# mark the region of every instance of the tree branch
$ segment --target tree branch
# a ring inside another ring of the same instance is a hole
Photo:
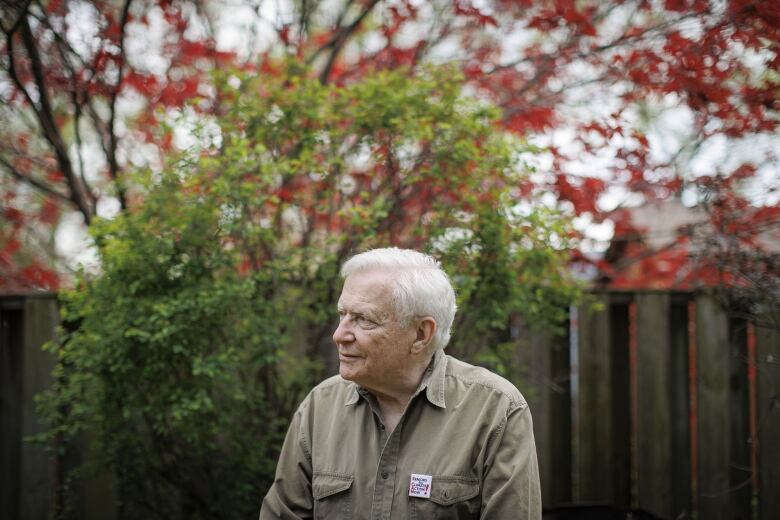
[[[299,20],[299,28],[298,45],[299,49],[302,48],[303,43],[307,35],[308,23],[310,13],[308,0],[302,0],[301,5]]]
[[[126,190],[123,183],[119,178],[120,168],[117,159],[116,154],[118,143],[115,125],[116,121],[116,103],[122,84],[126,58],[124,43],[126,26],[129,18],[129,11],[132,0],[125,0],[122,10],[120,22],[120,29],[118,45],[119,46],[118,73],[117,83],[111,95],[110,104],[110,114],[107,131],[108,135],[107,157],[109,166],[109,174],[116,187],[118,200],[119,199],[121,210],[127,210],[127,203]]]
[[[29,93],[22,85],[15,70],[15,65],[11,57],[9,70],[15,83],[23,90],[28,100],[35,111],[44,136],[53,148],[60,169],[65,176],[70,192],[70,200],[82,214],[87,224],[91,222],[93,214],[73,169],[65,143],[55,121],[53,108],[50,101],[41,59],[38,51],[36,39],[32,32],[28,19],[24,17],[20,24],[22,40],[29,57],[33,75],[38,92],[39,105],[34,104]],[[13,56],[12,42],[13,38],[9,35],[9,57]]]
[[[332,45],[338,36],[338,34],[334,34],[329,41],[317,49],[307,58],[306,63],[309,64],[313,63],[319,55]],[[354,0],[347,0],[342,10],[339,14],[335,23],[334,27],[341,31],[343,21],[354,2]],[[299,23],[303,23],[303,19],[302,17]],[[302,46],[302,41],[298,44]]]
[[[331,49],[326,64],[321,73],[319,78],[321,83],[326,84],[328,80],[338,55],[350,36],[355,32],[362,22],[379,2],[379,0],[370,0],[363,10],[352,23],[347,26],[341,27],[331,40],[322,47],[316,51],[309,61],[313,61],[320,52],[329,48]]]
[[[52,187],[37,179],[28,176],[22,173],[4,158],[0,157],[0,164],[8,170],[12,177],[31,186],[48,195],[68,203],[72,205],[73,201],[68,196],[58,191]]]
[[[29,6],[32,0],[22,0],[10,1],[6,0],[2,2],[3,6],[2,20],[4,23],[6,19],[11,19],[12,16],[17,15],[15,20],[12,19],[12,22],[6,27],[5,23],[2,24],[3,31],[8,35],[13,34],[18,29],[19,25],[24,17],[27,16]],[[18,10],[18,13],[13,12]]]
[[[73,49],[67,41],[55,30],[48,17],[48,13],[44,12],[42,16],[36,16],[32,13],[29,13],[51,30],[55,37],[56,46],[62,62],[62,66],[67,70],[71,86],[70,98],[74,108],[74,133],[79,173],[79,177],[85,189],[85,193],[89,201],[91,212],[95,215],[97,200],[86,179],[84,160],[82,150],[82,139],[80,125],[82,113],[82,102],[76,80],[76,74],[73,66],[69,58],[70,53],[78,58],[78,54]]]

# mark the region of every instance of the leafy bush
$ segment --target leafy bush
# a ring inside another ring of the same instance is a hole
[[[289,418],[306,391],[335,368],[330,336],[334,328],[339,265],[356,250],[390,244],[427,250],[442,258],[459,291],[460,314],[451,351],[507,371],[500,339],[510,315],[519,313],[530,323],[555,324],[577,292],[562,270],[568,229],[565,220],[526,199],[522,212],[512,196],[527,174],[518,156],[529,148],[496,130],[494,109],[462,95],[459,78],[449,69],[430,69],[414,75],[381,72],[352,85],[324,86],[303,72],[286,69],[273,77],[247,78],[237,73],[220,78],[221,115],[200,128],[198,146],[174,157],[162,172],[140,173],[143,189],[133,210],[112,220],[99,220],[90,227],[102,261],[100,275],[82,275],[75,289],[63,293],[64,319],[78,325],[56,347],[58,385],[44,397],[43,406],[51,425],[50,439],[68,439],[85,430],[95,442],[96,464],[114,471],[124,518],[254,518],[273,476],[278,451]]]

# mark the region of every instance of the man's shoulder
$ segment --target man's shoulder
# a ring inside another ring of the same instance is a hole
[[[318,393],[323,393],[337,391],[345,391],[350,390],[353,383],[344,379],[338,374],[329,377],[318,384],[311,390],[311,394]]]
[[[332,405],[343,404],[355,393],[354,383],[346,380],[337,374],[324,380],[312,388],[302,404],[302,406],[307,406],[313,403],[323,402]]]
[[[492,394],[499,395],[507,400],[511,409],[518,408],[523,408],[527,406],[527,402],[519,390],[511,382],[499,375],[485,368],[469,364],[447,354],[447,365],[446,376],[454,379],[465,385],[471,386],[475,385],[484,391]]]

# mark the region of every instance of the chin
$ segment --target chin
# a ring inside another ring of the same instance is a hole
[[[341,364],[339,370],[339,374],[343,379],[351,381],[354,381],[354,377],[355,375],[354,371],[350,370],[346,368]]]

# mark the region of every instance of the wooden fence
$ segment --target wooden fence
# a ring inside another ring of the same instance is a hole
[[[553,339],[536,336],[519,337],[519,355],[529,370],[529,385],[525,386],[534,417],[545,508],[553,509],[566,504],[601,504],[624,510],[643,510],[662,518],[741,519],[780,519],[780,333],[777,328],[728,317],[713,297],[703,294],[646,291],[593,293],[601,309],[576,309],[572,312],[568,337]]]
[[[525,390],[533,412],[545,507],[554,510],[566,505],[603,505],[626,510],[645,510],[661,518],[740,519],[765,520],[780,518],[780,331],[728,317],[713,298],[705,294],[657,292],[593,293],[602,310],[574,309],[567,337],[553,338],[526,333],[514,326],[519,361],[529,369]],[[39,347],[52,337],[58,318],[55,295],[0,298],[0,518],[45,519],[54,510],[65,474],[89,453],[85,442],[72,453],[52,463],[41,448],[23,441],[39,431],[33,396],[51,384],[52,358]],[[77,518],[112,518],[117,514],[109,480],[96,478],[83,481],[72,508]]]

